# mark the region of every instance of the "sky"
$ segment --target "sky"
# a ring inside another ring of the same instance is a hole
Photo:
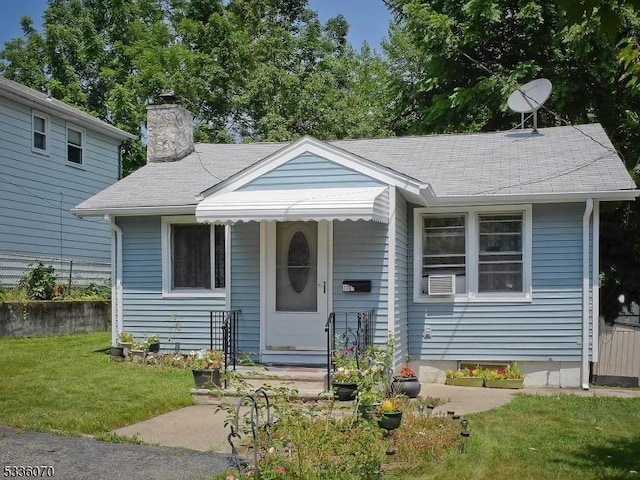
[[[328,19],[340,13],[344,15],[350,25],[349,41],[357,51],[365,40],[377,51],[381,53],[380,42],[387,34],[390,15],[382,0],[309,0],[309,7],[318,12],[320,20],[324,23]],[[42,22],[42,14],[47,5],[47,0],[0,0],[0,45],[4,45],[6,41],[22,35],[20,27],[20,18],[25,15],[30,16],[34,21],[36,28],[40,29]]]

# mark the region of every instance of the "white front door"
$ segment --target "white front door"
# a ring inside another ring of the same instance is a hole
[[[277,353],[280,358],[286,353],[320,352],[326,350],[326,336],[324,329],[328,313],[329,285],[328,272],[329,222],[310,222],[270,222],[266,224],[265,260],[266,270],[263,276],[263,288],[266,293],[263,338],[263,353]]]

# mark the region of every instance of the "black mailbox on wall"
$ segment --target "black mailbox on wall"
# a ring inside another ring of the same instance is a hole
[[[347,293],[366,293],[371,292],[371,280],[344,280],[342,284],[342,292]]]

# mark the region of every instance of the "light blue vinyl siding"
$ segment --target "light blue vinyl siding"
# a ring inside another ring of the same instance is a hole
[[[225,310],[225,297],[197,298],[162,298],[161,218],[157,217],[129,217],[116,219],[123,233],[123,286],[124,328],[140,339],[152,334],[157,334],[161,337],[162,348],[172,348],[167,344],[170,337],[179,342],[182,352],[209,346],[209,311],[214,310]],[[179,331],[175,333],[176,322],[179,322]]]
[[[375,333],[375,343],[385,343],[387,335],[388,315],[388,225],[383,223],[360,221],[346,221],[342,222],[334,222],[333,249],[333,310],[337,312],[354,312],[375,309],[376,328]],[[342,293],[342,284],[343,280],[371,280],[372,288],[370,293]]]
[[[407,323],[409,294],[409,283],[410,271],[408,254],[410,238],[408,234],[409,214],[406,200],[396,191],[396,204],[395,221],[396,235],[395,258],[396,265],[395,280],[395,319],[394,338],[396,354],[395,363],[398,364],[405,362],[409,354],[408,347],[408,327]]]
[[[484,303],[476,302],[411,304],[409,314],[409,347],[411,356],[427,359],[444,360],[506,360],[573,361],[581,360],[580,348],[582,321],[582,224],[583,204],[551,205],[533,205],[532,280],[533,298],[531,303]],[[423,339],[424,329],[430,329],[431,339]]]
[[[3,175],[0,179],[0,250],[89,261],[110,262],[110,230],[102,219],[81,220],[71,214],[69,209],[117,181],[119,165],[119,141],[85,128],[84,165],[80,167],[70,166],[66,159],[66,121],[49,114],[48,143],[48,155],[32,152],[32,110],[30,105],[25,105],[0,97],[0,171]]]
[[[238,223],[231,227],[232,250],[231,255],[232,268],[231,279],[231,308],[240,310],[238,331],[239,335],[239,349],[246,354],[257,354],[260,350],[260,226],[258,222],[250,222],[248,223]]]
[[[380,182],[353,170],[312,154],[303,154],[268,172],[239,189],[244,190],[296,189],[329,187],[333,188],[344,187],[368,187],[382,185]]]

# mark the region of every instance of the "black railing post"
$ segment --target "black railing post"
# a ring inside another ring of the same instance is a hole
[[[335,343],[334,339],[335,333],[335,312],[331,312],[328,317],[325,326],[325,331],[327,335],[327,369],[326,386],[327,391],[329,391],[331,387],[331,376],[333,364],[333,357],[335,349]]]
[[[239,314],[240,310],[219,310],[217,311],[210,311],[210,323],[209,327],[210,343],[210,349],[214,349],[221,350],[224,355],[224,373],[226,374],[228,369],[228,365],[232,363],[233,371],[237,369],[238,322]],[[227,381],[225,376],[225,389],[227,386]]]

